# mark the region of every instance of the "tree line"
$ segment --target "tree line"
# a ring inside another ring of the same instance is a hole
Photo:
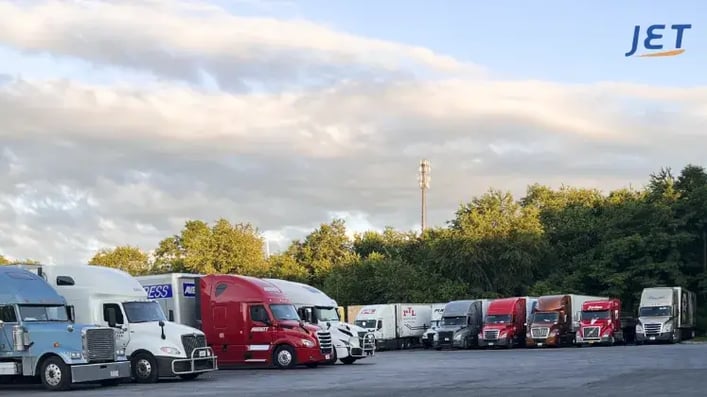
[[[698,328],[707,330],[707,174],[702,166],[686,165],[676,177],[668,167],[650,175],[647,185],[641,189],[625,188],[602,194],[599,190],[563,186],[557,189],[537,184],[529,185],[524,197],[516,199],[508,192],[492,189],[459,207],[445,226],[427,229],[423,233],[386,228],[383,232],[367,231],[348,239],[344,220],[338,219],[321,225],[301,240],[296,240],[284,251],[266,258],[263,239],[254,225],[220,219],[211,225],[201,220],[188,220],[180,232],[161,241],[151,254],[129,245],[98,251],[89,264],[121,268],[135,275],[169,272],[227,273],[288,279],[319,287],[343,305],[401,302],[444,302],[457,299],[573,293],[619,297],[625,309],[635,313],[643,287],[680,285],[698,293]]]

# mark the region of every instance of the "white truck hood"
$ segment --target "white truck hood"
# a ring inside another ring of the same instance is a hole
[[[126,349],[127,354],[139,349],[145,349],[158,356],[186,357],[185,350],[181,339],[182,335],[205,335],[202,331],[191,327],[176,323],[167,321],[164,322],[164,331],[165,339],[161,338],[162,330],[158,322],[133,323],[130,324],[130,340]]]

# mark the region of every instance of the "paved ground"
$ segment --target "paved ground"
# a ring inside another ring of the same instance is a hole
[[[371,359],[367,359],[350,366],[340,365],[310,369],[304,368],[287,371],[242,369],[238,370],[222,370],[191,382],[165,381],[151,385],[127,384],[112,388],[84,387],[69,393],[73,397],[139,396],[143,394],[151,397],[198,396],[272,396],[280,392],[301,391],[305,397],[331,396],[333,387],[337,392],[337,397],[400,396],[443,396],[499,396],[520,395],[524,397],[546,396],[550,393],[565,392],[607,396],[707,396],[707,344],[683,344],[676,345],[603,347],[530,350],[466,351],[426,351],[422,350],[381,352]],[[0,396],[26,397],[47,396],[41,385],[0,386]]]

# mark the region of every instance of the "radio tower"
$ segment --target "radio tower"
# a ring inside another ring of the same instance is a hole
[[[421,231],[424,232],[427,222],[427,210],[426,193],[430,186],[430,180],[431,178],[430,173],[431,169],[429,160],[424,159],[420,162],[419,169],[419,173],[418,178],[419,186],[421,190]]]

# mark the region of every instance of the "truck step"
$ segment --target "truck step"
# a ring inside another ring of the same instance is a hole
[[[0,375],[19,375],[20,373],[20,367],[18,363],[12,362],[0,362]]]

